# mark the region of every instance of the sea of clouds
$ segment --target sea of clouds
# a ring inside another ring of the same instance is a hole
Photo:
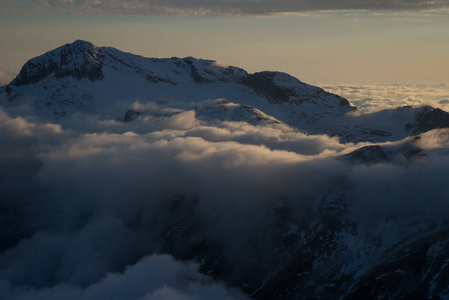
[[[240,282],[252,267],[262,262],[275,265],[278,261],[273,256],[280,223],[272,213],[282,207],[288,207],[290,212],[289,223],[296,224],[306,218],[309,208],[336,190],[345,196],[351,216],[358,225],[359,233],[369,232],[382,238],[386,248],[405,236],[416,234],[415,230],[442,225],[449,211],[449,136],[447,131],[437,130],[425,134],[418,140],[409,139],[383,145],[398,152],[389,163],[373,164],[353,164],[343,156],[367,144],[343,144],[337,138],[324,135],[307,135],[280,124],[256,126],[241,122],[222,122],[206,123],[196,119],[194,111],[187,111],[165,118],[144,117],[129,123],[92,116],[75,115],[49,122],[33,114],[33,109],[26,104],[19,107],[1,108],[0,113],[0,285],[0,299],[245,299],[243,292],[228,283]],[[217,241],[223,253],[234,267],[226,282],[200,273],[201,261],[181,261],[191,247],[206,239]],[[197,224],[181,245],[167,246],[166,237],[173,225],[190,222]],[[417,159],[407,159],[399,150],[412,142],[427,155]],[[384,222],[396,215],[413,216],[415,226]],[[367,91],[356,90],[359,98],[349,99],[367,111],[373,109],[364,98]],[[442,102],[443,92],[431,100]],[[359,268],[367,262],[362,259],[354,267]],[[393,104],[386,102],[382,108]],[[401,88],[401,96],[407,92]]]
[[[422,84],[366,84],[364,85],[326,85],[322,87],[330,92],[337,94],[349,100],[352,105],[357,106],[360,111],[367,113],[373,112],[385,109],[390,109],[405,106],[414,106],[429,105],[449,112],[449,85],[445,84],[432,85]]]

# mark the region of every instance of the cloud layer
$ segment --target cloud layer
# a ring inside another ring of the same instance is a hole
[[[246,282],[255,273],[261,277],[286,258],[273,254],[281,235],[308,222],[313,207],[330,197],[344,198],[359,234],[350,237],[352,245],[371,246],[362,236],[365,231],[379,237],[385,250],[404,236],[415,234],[417,230],[445,220],[449,209],[447,175],[449,164],[447,131],[435,131],[424,135],[417,143],[429,155],[424,159],[410,160],[396,150],[411,144],[412,140],[384,144],[392,154],[392,164],[355,165],[340,157],[364,145],[342,144],[336,139],[324,135],[308,136],[283,125],[254,126],[241,122],[204,123],[196,119],[194,112],[189,111],[167,118],[144,117],[130,123],[74,115],[61,120],[61,125],[51,124],[25,112],[32,111],[25,106],[0,110],[0,195],[0,221],[3,229],[0,234],[0,296],[16,299],[58,299],[71,297],[79,299],[107,299],[113,296],[119,299],[244,299],[241,293],[198,272],[206,272],[214,261],[181,262],[174,259],[195,259],[191,252],[205,243],[212,243],[233,268],[222,271],[229,284]],[[346,272],[355,272],[371,262],[361,256]],[[411,216],[418,222],[392,222],[397,214]],[[247,285],[256,290],[261,278],[257,277]]]
[[[324,87],[327,91],[338,94],[347,99],[362,112],[368,113],[386,109],[391,109],[404,106],[410,106],[415,107],[423,105],[430,105],[434,107],[449,111],[449,86],[445,84],[434,85],[418,84],[401,84],[379,85],[350,85],[328,85]]]
[[[137,264],[127,267],[123,273],[109,273],[99,281],[83,289],[73,285],[61,284],[48,288],[39,289],[13,288],[6,282],[0,280],[0,293],[5,299],[38,300],[78,299],[83,300],[108,299],[123,300],[189,300],[230,299],[241,300],[249,299],[236,290],[228,289],[223,283],[215,283],[209,278],[199,273],[197,264],[175,261],[170,255],[153,255],[141,259]]]
[[[368,0],[361,1],[357,0],[337,1],[308,1],[302,0],[290,1],[284,0],[280,1],[262,0],[255,1],[251,0],[238,1],[234,0],[218,1],[165,1],[153,0],[149,1],[137,0],[126,1],[114,0],[73,0],[69,1],[65,0],[33,0],[34,5],[38,7],[58,10],[71,11],[98,12],[119,12],[158,15],[202,15],[215,14],[246,15],[263,15],[317,11],[340,10],[423,10],[447,8],[449,5],[449,1],[445,0],[435,1],[411,0],[378,1]]]

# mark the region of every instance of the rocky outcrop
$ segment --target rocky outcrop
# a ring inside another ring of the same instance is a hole
[[[447,283],[449,279],[449,229],[447,224],[437,229],[428,219],[423,223],[416,223],[416,217],[397,214],[385,216],[375,222],[387,228],[401,228],[405,234],[390,239],[389,232],[371,230],[359,223],[351,210],[351,197],[342,188],[330,189],[313,208],[304,204],[301,208],[304,212],[301,218],[294,218],[294,208],[287,203],[275,207],[265,222],[271,230],[257,233],[252,238],[250,242],[258,247],[257,257],[244,252],[240,253],[241,259],[245,262],[245,266],[236,265],[218,236],[208,235],[200,217],[191,213],[194,207],[186,209],[187,213],[179,214],[179,210],[173,211],[173,222],[162,234],[165,251],[182,260],[192,260],[199,263],[201,272],[243,289],[251,298],[260,300],[273,299],[435,299],[448,297]],[[379,149],[368,149],[379,153]]]
[[[196,59],[192,57],[187,57],[182,60],[190,67],[190,74],[193,79],[195,83],[201,83],[234,82],[241,83],[247,75],[247,72],[242,69],[235,67],[224,67],[217,65],[215,61],[210,60],[206,60]]]
[[[406,128],[414,134],[418,134],[439,128],[449,128],[449,113],[446,112],[440,109],[429,106],[424,106],[416,111],[416,124],[407,124]]]
[[[124,122],[131,122],[137,120],[142,114],[140,112],[130,109],[127,111],[126,112],[124,118]]]
[[[147,58],[120,51],[110,47],[97,47],[87,41],[75,41],[32,59],[25,64],[20,73],[5,89],[11,103],[27,97],[32,97],[41,111],[49,111],[51,115],[65,116],[81,111],[102,113],[101,109],[122,101],[140,100],[148,102],[168,101],[190,103],[190,107],[181,104],[182,110],[192,110],[198,103],[207,99],[213,100],[224,98],[240,106],[225,104],[207,108],[204,104],[197,112],[200,118],[209,118],[205,114],[212,116],[217,120],[248,121],[256,124],[281,122],[308,134],[325,134],[339,137],[342,142],[377,142],[396,141],[437,128],[449,128],[449,113],[428,106],[419,108],[404,107],[367,114],[349,114],[356,110],[346,99],[317,87],[302,82],[296,78],[285,73],[268,71],[249,74],[244,70],[236,67],[222,66],[211,60],[196,59],[192,57],[180,58]],[[122,119],[123,115],[113,116]]]
[[[62,78],[70,76],[79,80],[87,77],[91,81],[102,80],[104,77],[102,70],[103,63],[101,61],[101,50],[89,42],[78,40],[71,44],[67,44],[30,60],[24,65],[19,74],[9,85],[22,86],[36,83],[52,74],[57,78]]]
[[[261,72],[259,73],[249,74],[245,80],[244,83],[254,90],[258,94],[263,96],[268,99],[270,103],[278,103],[291,102],[290,98],[294,95],[295,90],[290,87],[281,87],[275,84],[274,80],[275,72]]]
[[[358,164],[360,163],[367,164],[385,163],[389,161],[388,155],[381,146],[373,145],[375,146],[366,146],[358,149],[345,156],[351,163]]]
[[[264,96],[271,103],[275,103],[279,104],[286,103],[291,103],[300,104],[315,99],[326,97],[327,104],[332,105],[346,106],[350,107],[349,101],[337,95],[326,92],[320,88],[306,84],[295,78],[285,73],[279,72],[271,72],[265,71],[257,73],[250,74],[245,78],[244,83],[251,88],[258,94]]]
[[[205,102],[200,105],[195,106],[196,117],[201,120],[208,121],[222,121],[245,122],[255,125],[279,124],[283,123],[273,117],[266,114],[254,107],[230,102],[223,99]]]

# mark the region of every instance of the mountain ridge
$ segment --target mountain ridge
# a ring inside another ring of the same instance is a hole
[[[98,47],[87,41],[78,40],[70,44],[66,44],[32,59],[25,64],[16,78],[4,88],[11,103],[18,103],[21,98],[32,97],[40,115],[63,116],[79,112],[98,114],[104,117],[122,120],[134,101],[163,103],[168,107],[177,109],[203,111],[194,108],[209,100],[223,99],[254,111],[257,110],[272,118],[309,134],[324,134],[340,137],[342,142],[382,142],[399,140],[411,135],[425,132],[432,129],[449,127],[449,114],[433,107],[401,108],[368,114],[357,114],[357,108],[351,105],[346,98],[327,92],[321,88],[307,84],[294,77],[282,72],[263,71],[251,74],[239,67],[221,66],[212,60],[196,59],[192,57],[178,58],[147,58],[118,50],[111,47]],[[247,119],[242,114],[241,122],[255,119]],[[142,115],[153,113],[138,111]],[[115,107],[118,111],[111,111],[111,107]],[[215,111],[223,110],[219,106]],[[237,117],[230,117],[235,121]]]
[[[8,86],[11,91],[11,85],[18,86],[36,83],[53,74],[57,79],[70,76],[79,80],[87,78],[92,82],[104,79],[103,68],[105,62],[115,58],[121,64],[131,67],[126,61],[118,57],[115,53],[129,54],[110,47],[98,47],[87,41],[77,40],[71,44],[66,44],[28,61],[23,67],[18,75]],[[240,68],[231,66],[225,67],[217,65],[216,61],[210,60],[198,59],[191,57],[180,58],[174,57],[166,59],[150,58],[133,55],[140,58],[150,60],[155,63],[169,61],[182,68],[187,69],[196,83],[212,83],[218,81],[243,83],[253,88],[257,93],[264,94],[270,100],[278,103],[289,102],[291,97],[295,94],[294,85],[300,85],[303,92],[310,88],[317,94],[325,94],[338,96],[340,100],[340,104],[344,106],[350,106],[347,100],[335,94],[325,92],[322,88],[314,87],[304,83],[288,74],[280,72],[264,71],[251,74]],[[178,82],[168,78],[152,76],[152,71],[147,71],[132,65],[137,73],[141,73],[149,81],[153,83],[170,83],[175,86]],[[199,64],[209,68],[200,68]],[[309,99],[299,99],[304,102]]]
[[[449,126],[449,114],[429,106],[403,107],[364,114],[357,111],[344,99],[279,71],[249,74],[241,68],[220,66],[213,61],[191,58],[145,58],[108,47],[96,47],[85,41],[76,41],[53,50],[29,61],[0,97],[1,138],[0,159],[3,165],[0,184],[1,205],[0,218],[4,228],[0,235],[0,294],[20,295],[25,291],[44,297],[55,293],[58,300],[68,286],[81,291],[105,281],[106,277],[122,276],[150,255],[163,254],[182,263],[192,263],[213,284],[221,282],[243,291],[252,299],[449,299],[449,265],[448,180],[449,129],[431,130]],[[130,289],[142,289],[142,299],[146,288],[154,279],[170,273],[170,268],[162,266],[140,280],[128,276],[122,298],[126,298]],[[181,285],[186,286],[191,277],[182,275]]]

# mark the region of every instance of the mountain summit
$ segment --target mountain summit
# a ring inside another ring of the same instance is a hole
[[[19,74],[9,85],[20,86],[34,84],[52,75],[56,78],[62,78],[70,76],[79,80],[86,78],[92,81],[101,80],[104,78],[102,71],[103,62],[100,62],[102,55],[102,51],[91,43],[86,41],[78,40],[71,44],[67,44],[30,60],[24,65]]]
[[[72,299],[110,299],[112,294],[121,299],[152,299],[167,295],[172,299],[433,299],[449,299],[449,184],[449,130],[429,130],[449,126],[449,113],[427,106],[415,108],[403,107],[362,115],[345,99],[280,72],[262,72],[251,74],[240,68],[219,65],[216,61],[191,58],[146,58],[107,47],[97,47],[88,42],[76,41],[29,60],[9,86],[0,88],[0,225],[0,299],[60,299],[67,294]]]
[[[146,103],[156,102],[178,110],[195,109],[198,117],[205,121],[210,120],[212,115],[220,120],[276,122],[280,122],[312,134],[325,134],[341,137],[343,141],[359,142],[364,141],[384,141],[401,139],[412,134],[417,134],[431,129],[449,126],[449,117],[447,113],[430,107],[424,108],[406,108],[375,113],[368,115],[355,115],[350,113],[356,110],[346,99],[325,91],[321,88],[307,84],[285,73],[265,71],[251,74],[240,68],[219,65],[216,61],[191,58],[147,58],[123,52],[111,47],[98,47],[87,41],[78,40],[71,44],[67,44],[32,59],[25,64],[16,78],[5,88],[11,102],[19,103],[23,98],[32,97],[40,114],[52,118],[82,112],[97,114],[107,118],[122,119],[135,101]],[[236,104],[231,112],[224,108],[223,101],[214,101],[218,99]],[[153,115],[152,111],[137,111],[139,115]],[[203,104],[208,101],[207,110]]]

